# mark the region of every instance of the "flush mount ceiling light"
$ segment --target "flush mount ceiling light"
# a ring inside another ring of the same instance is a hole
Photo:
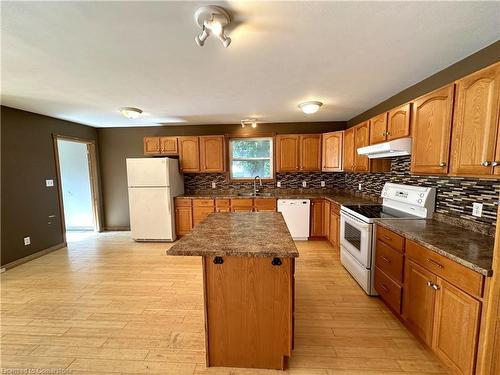
[[[252,128],[256,128],[257,126],[257,120],[254,118],[250,119],[247,119],[241,120],[241,124],[242,128],[245,128],[247,126],[251,126]]]
[[[123,107],[119,109],[122,115],[130,119],[136,119],[141,115],[143,111],[141,109],[133,107]]]
[[[231,21],[229,13],[223,8],[219,6],[212,5],[208,6],[203,6],[196,11],[194,17],[195,21],[202,30],[201,34],[196,36],[195,40],[198,46],[203,46],[206,39],[211,35],[213,35],[219,39],[226,48],[230,45],[232,39],[225,35],[224,29]]]
[[[323,104],[322,102],[316,101],[310,101],[306,102],[300,103],[298,107],[302,110],[303,113],[307,114],[311,114],[316,113]]]

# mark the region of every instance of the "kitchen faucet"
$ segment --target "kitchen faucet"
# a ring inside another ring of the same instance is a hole
[[[257,195],[257,194],[259,190],[258,188],[257,190],[256,182],[258,178],[259,182],[259,185],[262,186],[262,181],[260,177],[260,176],[256,175],[258,176],[255,176],[253,183],[253,195]]]

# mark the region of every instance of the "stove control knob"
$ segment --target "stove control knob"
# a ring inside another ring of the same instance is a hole
[[[419,195],[422,199],[424,197],[424,193],[420,193]]]
[[[417,202],[418,203],[422,203],[422,199],[418,199]]]

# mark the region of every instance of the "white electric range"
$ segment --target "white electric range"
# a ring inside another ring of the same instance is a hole
[[[374,287],[376,237],[375,233],[376,227],[373,221],[378,220],[405,219],[412,220],[431,218],[434,211],[436,192],[435,188],[422,187],[389,183],[385,183],[381,195],[384,203],[371,205],[349,205],[341,206],[340,245],[340,258],[343,265],[368,295],[378,295]]]

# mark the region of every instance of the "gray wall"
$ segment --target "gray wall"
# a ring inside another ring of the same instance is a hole
[[[5,264],[59,244],[63,242],[63,234],[61,228],[61,217],[57,187],[45,188],[45,179],[53,179],[56,184],[56,165],[55,161],[52,135],[57,134],[92,139],[97,139],[97,133],[94,128],[28,112],[2,106],[0,110],[1,120],[1,199],[2,203],[1,214],[1,265]],[[31,236],[31,245],[25,247],[22,239],[27,236]],[[55,215],[54,219],[49,219],[49,215]]]
[[[500,40],[491,45],[442,70],[435,74],[404,90],[385,100],[373,107],[349,120],[348,127],[351,127],[371,118],[374,116],[398,106],[441,87],[474,72],[499,61],[500,61]]]
[[[145,127],[123,128],[106,128],[98,129],[103,200],[104,206],[104,228],[109,229],[127,229],[129,225],[128,196],[127,192],[125,159],[129,157],[143,157],[143,137],[154,135],[193,135],[267,133],[319,133],[345,129],[346,122],[318,122],[316,123],[287,123],[259,124],[258,129],[241,128],[241,125],[204,125],[182,126]]]

